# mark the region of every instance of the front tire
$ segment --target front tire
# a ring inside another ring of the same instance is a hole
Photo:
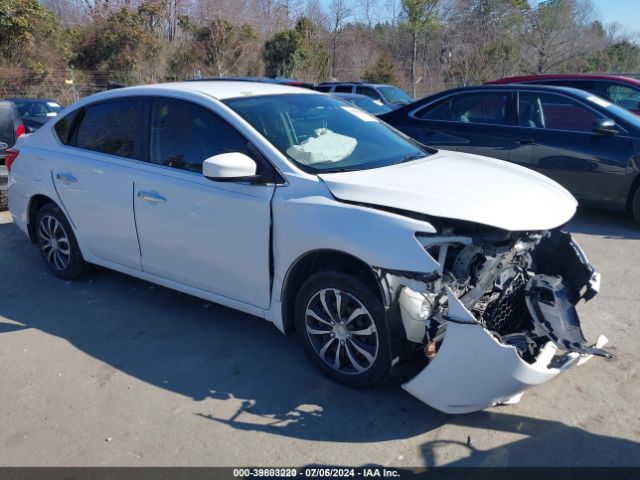
[[[636,190],[632,198],[631,206],[631,210],[634,218],[637,223],[640,224],[640,185]]]
[[[304,282],[297,295],[295,309],[296,330],[301,339],[310,358],[327,376],[350,387],[361,388],[369,386],[379,381],[389,372],[391,356],[389,334],[382,302],[363,281],[356,277],[339,272],[326,270],[318,272],[310,277]]]
[[[82,256],[72,229],[65,216],[58,206],[48,202],[37,213],[35,229],[38,245],[43,258],[51,273],[66,280],[73,280],[81,277],[87,271],[87,265]]]

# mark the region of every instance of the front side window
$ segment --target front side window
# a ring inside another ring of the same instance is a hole
[[[506,113],[508,97],[508,93],[470,93],[449,97],[423,110],[417,114],[418,118],[433,120],[448,121],[464,123],[470,123],[506,125]]]
[[[144,115],[144,100],[136,98],[126,98],[107,101],[86,107],[83,117],[77,129],[76,140],[76,147],[123,157],[141,159],[140,127],[143,123]]]
[[[609,84],[606,89],[607,98],[618,105],[630,110],[636,110],[640,109],[640,90],[629,87],[630,86],[615,84]]]
[[[243,136],[217,115],[208,109],[187,101],[165,98],[152,100],[149,160],[153,163],[195,172],[202,172],[202,164],[206,158],[222,153],[239,152],[247,154],[247,142]]]
[[[304,170],[315,173],[356,170],[380,167],[427,156],[434,151],[422,146],[394,130],[373,116],[339,99],[324,95],[310,94],[281,94],[227,99],[223,102],[241,116],[281,152]]]
[[[594,121],[601,117],[596,112],[565,96],[545,93],[527,93],[519,93],[518,116],[520,126],[533,128],[550,129],[583,132],[591,132]]]

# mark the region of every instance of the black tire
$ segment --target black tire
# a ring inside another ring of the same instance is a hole
[[[631,210],[634,218],[637,223],[640,224],[640,185],[636,190],[632,198],[631,205]]]
[[[34,228],[36,234],[38,246],[46,265],[55,276],[68,280],[74,280],[80,278],[87,270],[87,265],[82,256],[72,229],[64,214],[57,205],[47,202],[38,212]],[[50,241],[52,237],[54,241]]]
[[[312,361],[329,377],[338,382],[354,388],[363,388],[371,385],[386,377],[390,369],[391,353],[388,328],[385,317],[385,312],[381,300],[357,277],[330,270],[325,270],[314,274],[303,283],[297,294],[295,308],[295,317],[296,331]],[[367,312],[356,315],[350,322],[345,323],[357,310],[362,311],[362,306]],[[337,315],[338,296],[335,292],[339,292],[342,315]],[[320,316],[322,321],[307,314],[309,308],[312,314]],[[315,332],[324,331],[328,333],[318,334],[309,333],[308,328]],[[327,306],[333,313],[329,314],[323,305]],[[372,332],[365,335],[352,332]],[[333,366],[337,360],[338,368]],[[325,302],[322,302],[323,290]]]
[[[0,211],[4,211],[8,209],[8,190],[6,190],[2,189],[1,191],[0,189]]]

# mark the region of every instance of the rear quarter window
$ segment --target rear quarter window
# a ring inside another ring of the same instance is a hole
[[[59,139],[62,143],[66,145],[70,145],[74,127],[77,119],[82,109],[76,109],[75,111],[71,112],[65,116],[55,123],[54,128],[56,134]]]

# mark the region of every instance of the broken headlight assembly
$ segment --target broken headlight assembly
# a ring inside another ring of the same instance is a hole
[[[528,387],[546,382],[571,366],[582,363],[594,355],[608,358],[613,355],[602,349],[607,339],[602,335],[594,345],[588,344],[582,332],[575,306],[580,300],[590,300],[599,290],[599,276],[578,245],[569,234],[558,229],[544,232],[508,232],[483,227],[480,231],[461,234],[451,231],[439,236],[427,235],[418,238],[426,250],[440,265],[430,281],[395,277],[391,284],[395,288],[403,324],[408,340],[423,347],[426,366],[417,376],[403,386],[406,390],[437,409],[451,413],[462,413],[482,409],[495,404],[515,402]]]

